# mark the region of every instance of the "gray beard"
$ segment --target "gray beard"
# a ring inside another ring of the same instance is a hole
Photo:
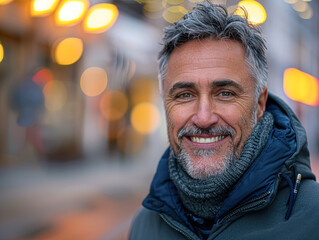
[[[192,178],[197,179],[203,179],[214,176],[222,174],[226,171],[227,168],[237,160],[238,160],[239,156],[238,154],[234,154],[233,150],[229,150],[225,155],[223,161],[217,161],[219,162],[211,161],[210,160],[209,164],[203,165],[196,165],[187,152],[183,149],[182,148],[180,152],[176,157],[178,162],[182,167]],[[202,157],[213,156],[215,151],[210,149],[208,150],[198,149],[200,150],[194,150],[193,154],[196,156]]]
[[[203,165],[196,165],[187,152],[181,146],[179,154],[174,153],[178,162],[182,167],[188,174],[190,176],[195,179],[203,179],[223,174],[228,168],[238,160],[240,156],[240,152],[235,151],[234,147],[228,149],[222,161],[214,162],[216,161],[211,161],[207,164]],[[216,152],[212,149],[198,149],[193,151],[194,156],[202,157],[206,157],[213,156]],[[251,130],[253,130],[257,123],[257,105],[256,103],[252,112],[250,124]],[[183,128],[178,135],[179,139],[189,130]],[[231,137],[234,133],[233,129],[228,129]],[[200,128],[199,130],[193,129],[197,133],[201,132]],[[214,131],[221,132],[222,130],[218,128]]]

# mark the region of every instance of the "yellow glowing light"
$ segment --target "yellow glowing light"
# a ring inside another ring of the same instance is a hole
[[[114,4],[105,3],[101,3],[95,5],[90,8],[84,21],[84,30],[88,32],[100,33],[105,31],[112,27],[116,21],[118,16],[119,12],[117,8]]]
[[[157,19],[162,17],[162,13],[163,7],[166,8],[166,4],[167,4],[166,0],[161,1],[163,2],[158,1],[148,2],[144,5],[143,9],[143,13],[146,17],[154,19]]]
[[[0,0],[0,5],[4,5],[9,3],[13,1],[11,0]]]
[[[59,1],[60,0],[32,0],[31,5],[31,16],[35,17],[40,16],[46,16],[52,13],[55,9]]]
[[[83,43],[81,39],[77,38],[67,38],[58,43],[55,49],[54,56],[56,62],[61,65],[70,65],[78,61],[82,55],[83,51]]]
[[[170,23],[173,23],[179,20],[188,12],[184,7],[180,6],[173,6],[168,8],[167,8],[163,13],[162,15],[165,20]]]
[[[313,11],[311,7],[309,6],[306,11],[302,12],[299,13],[299,16],[304,19],[311,19],[313,16]]]
[[[65,104],[67,100],[67,91],[65,86],[63,82],[61,81],[50,81],[45,84],[45,85],[43,89],[43,93],[45,97],[45,107],[50,111],[57,111],[61,109]]]
[[[117,91],[109,91],[102,96],[100,103],[100,109],[102,114],[105,119],[110,120],[118,120],[122,118],[126,112],[128,108],[128,100],[126,96],[123,92]]]
[[[252,0],[243,0],[245,1],[240,1],[238,4],[239,8],[236,10],[235,14],[243,17],[246,15],[245,14],[242,8],[243,8],[247,11],[248,19],[249,22],[256,25],[259,25],[265,22],[267,16],[266,12],[264,8],[261,4],[256,1]]]
[[[148,134],[154,131],[155,131],[159,124],[160,116],[159,111],[156,106],[150,103],[141,103],[139,104],[133,108],[131,115],[131,122],[134,129],[138,132],[142,134]]]
[[[4,57],[4,49],[2,44],[1,43],[0,41],[0,63],[1,63]]]
[[[168,4],[175,5],[177,5],[182,3],[186,0],[166,0]]]
[[[304,2],[300,1],[302,2],[298,2],[293,5],[294,10],[298,12],[305,12],[308,8],[308,3]]]
[[[161,11],[166,3],[166,1],[161,2],[159,1],[150,1],[152,2],[148,2],[144,5],[143,10],[147,12],[153,12],[151,13]]]
[[[46,83],[50,81],[51,81],[55,80],[53,79],[53,75],[50,69],[47,69],[45,68],[40,70],[32,77],[32,81],[42,86],[45,86]]]
[[[143,102],[152,102],[154,99],[155,94],[157,90],[157,86],[156,82],[150,79],[146,78],[143,78],[133,81],[130,89],[130,99],[133,105],[136,105]]]
[[[286,69],[284,73],[283,86],[285,94],[291,99],[295,101],[301,102],[308,105],[315,106],[319,105],[319,80],[314,77],[306,73],[294,68]]]
[[[88,0],[64,0],[60,5],[55,15],[55,20],[58,25],[73,25],[80,21],[83,17],[89,5],[89,4]]]
[[[96,67],[92,67],[87,69],[82,73],[80,84],[81,86],[82,92],[88,96],[96,96],[100,94],[106,89],[108,80],[106,71],[104,69]]]

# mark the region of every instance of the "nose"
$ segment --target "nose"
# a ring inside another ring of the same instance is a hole
[[[193,116],[192,119],[193,125],[194,123],[197,127],[204,128],[208,128],[217,123],[219,119],[218,114],[216,114],[216,108],[214,102],[210,98],[209,96],[205,96],[200,98],[197,104],[196,108],[196,112]]]

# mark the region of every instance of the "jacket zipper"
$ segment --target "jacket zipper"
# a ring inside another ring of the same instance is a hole
[[[242,204],[237,207],[229,214],[224,217],[220,222],[220,223],[227,220],[236,215],[240,213],[255,207],[260,205],[264,203],[265,202],[264,198],[268,197],[271,193],[272,192],[268,191],[260,196],[246,202]],[[251,203],[253,203],[255,204],[250,205]],[[257,200],[258,202],[256,202]],[[248,204],[249,206],[247,206]]]
[[[171,227],[175,230],[177,231],[186,237],[187,239],[192,240],[194,239],[187,233],[177,226],[163,214],[160,214],[161,218]]]

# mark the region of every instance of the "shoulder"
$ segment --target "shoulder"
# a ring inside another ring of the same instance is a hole
[[[319,183],[313,180],[302,180],[301,182],[300,189],[297,196],[296,203],[296,204],[301,205],[305,208],[312,210],[316,209],[318,210],[317,212],[319,216]]]
[[[142,207],[137,214],[133,220],[130,231],[129,238],[131,240],[143,240],[150,239],[151,236],[154,235],[156,236],[156,233],[160,227],[159,227],[161,224],[161,220],[160,215],[156,212],[147,209],[143,207]]]
[[[176,240],[185,239],[181,234],[173,229],[163,220],[158,212],[152,211],[142,207],[137,214],[132,223],[129,235],[129,240],[147,240],[151,239],[153,240],[172,239]]]

